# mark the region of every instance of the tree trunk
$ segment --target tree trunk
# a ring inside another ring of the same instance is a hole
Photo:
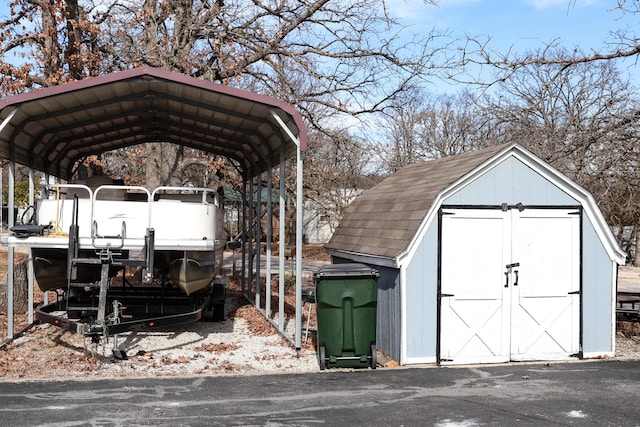
[[[23,313],[27,311],[28,307],[28,281],[27,277],[28,265],[28,259],[24,259],[24,260],[17,262],[14,269],[14,313]],[[7,292],[8,274],[6,274],[3,282],[0,282],[0,311],[5,312],[8,310],[7,299]]]
[[[145,159],[146,187],[151,190],[155,189],[159,186],[179,186],[183,185],[182,178],[183,148],[169,143],[148,143],[145,148],[146,155]]]

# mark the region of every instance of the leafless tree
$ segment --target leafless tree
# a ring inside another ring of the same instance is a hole
[[[611,62],[583,63],[567,68],[557,64],[542,64],[520,69],[504,82],[498,84],[494,93],[483,97],[484,112],[503,133],[502,141],[514,140],[528,147],[545,160],[562,171],[579,184],[589,187],[594,177],[621,168],[621,162],[637,143],[636,125],[631,119],[638,101],[637,94],[629,82],[622,79],[620,73]],[[562,57],[565,52],[561,51],[557,54]]]
[[[452,155],[471,150],[482,146],[488,138],[481,113],[473,95],[466,91],[455,94],[434,95],[418,88],[415,88],[398,97],[381,116],[379,126],[382,131],[382,146],[379,151],[387,170],[393,172],[408,164]]]
[[[445,66],[440,60],[445,47],[440,41],[444,34],[434,30],[415,40],[404,41],[399,23],[387,12],[385,0],[256,0],[249,2],[241,0],[11,0],[11,18],[1,23],[0,51],[4,59],[13,54],[21,56],[22,66],[5,61],[0,68],[0,75],[26,87],[36,85],[45,86],[140,64],[148,64],[202,78],[269,94],[287,95],[286,99],[306,113],[309,104],[317,104],[341,113],[352,115],[375,111],[417,79],[433,76]],[[312,117],[307,115],[311,123],[321,126]]]
[[[352,115],[376,110],[414,80],[431,76],[442,70],[441,55],[445,46],[439,42],[445,34],[434,30],[415,40],[403,40],[400,24],[387,12],[385,1],[349,0],[330,1],[322,0],[156,0],[84,0],[85,10],[93,10],[93,21],[100,25],[105,70],[112,64],[124,68],[143,63],[263,93],[285,95],[286,99],[304,111],[307,104],[320,104],[339,112]],[[426,0],[427,5],[436,2]]]
[[[372,159],[372,153],[363,140],[349,134],[347,130],[343,129],[330,135],[316,132],[312,135],[316,144],[310,147],[309,166],[305,175],[306,188],[305,197],[307,204],[305,214],[305,222],[315,222],[322,216],[333,232],[342,217],[344,209],[364,190],[376,183],[377,172],[371,169]]]
[[[377,151],[384,167],[388,172],[392,173],[409,164],[424,160],[424,154],[419,140],[420,122],[427,108],[427,99],[424,91],[417,87],[413,87],[399,96],[379,116],[380,118],[377,125],[380,130],[381,137]]]

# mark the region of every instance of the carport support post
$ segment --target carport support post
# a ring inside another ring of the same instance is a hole
[[[44,306],[49,304],[49,292],[45,291],[44,294],[43,302]],[[47,186],[50,182],[50,178],[49,174],[45,172],[44,177],[44,181]],[[40,193],[40,197],[42,200],[45,196],[45,188],[41,186]]]
[[[14,273],[14,263],[15,259],[13,246],[8,245],[8,253],[7,286],[7,338],[14,338],[13,309]],[[9,229],[14,225],[14,212],[15,174],[15,147],[13,141],[10,141],[9,152],[9,171],[8,194],[8,219],[7,221]],[[0,133],[2,133],[11,120],[21,107],[17,107],[0,123]]]
[[[256,279],[255,294],[255,305],[259,310],[261,307],[261,272],[262,264],[261,256],[262,252],[261,248],[262,226],[262,202],[261,198],[262,190],[262,174],[261,172],[257,175],[255,188],[256,192],[257,217],[256,215],[256,265],[256,271],[255,275]]]
[[[284,303],[285,281],[285,239],[286,191],[285,179],[286,173],[285,148],[285,144],[281,144],[280,178],[279,205],[279,290],[278,326],[280,330],[284,330]]]
[[[271,281],[272,273],[271,252],[272,236],[273,232],[272,227],[273,222],[272,201],[272,167],[271,162],[269,162],[267,174],[267,208],[266,217],[268,220],[267,224],[266,237],[267,242],[266,245],[266,272],[265,295],[266,295],[265,302],[265,312],[267,317],[271,319]]]
[[[31,247],[28,248],[28,271],[27,275],[28,283],[28,320],[29,324],[32,324],[34,320],[33,308],[34,294],[34,275],[32,251]],[[33,219],[36,220],[35,199],[34,194],[35,174],[34,170],[31,166],[29,169],[29,206],[33,206]]]
[[[242,254],[241,267],[242,271],[241,278],[241,291],[243,295],[246,293],[247,259],[247,254],[248,252],[250,257],[250,252],[251,243],[247,241],[248,237],[247,222],[247,180],[246,176],[243,176],[242,203],[242,232],[241,237]]]
[[[254,180],[252,177],[249,182],[248,205],[248,222],[249,248],[248,273],[247,294],[250,300],[255,302],[251,296],[253,288],[254,270],[253,272],[254,264],[254,257],[255,253],[254,242],[255,238],[254,219],[255,206],[254,201]]]
[[[12,339],[14,336],[14,308],[13,304],[14,296],[14,265],[15,259],[14,248],[10,243],[8,246],[8,252],[7,295],[7,338]],[[14,213],[15,175],[15,155],[13,149],[13,144],[11,144],[10,154],[9,169],[8,196],[8,213],[9,211],[8,225],[9,229],[14,226]]]
[[[303,167],[302,154],[299,140],[291,131],[277,114],[275,111],[271,110],[271,114],[278,123],[282,129],[296,146],[296,242],[296,253],[295,257],[296,269],[296,296],[295,319],[295,346],[298,351],[301,347],[302,317],[302,288],[301,284],[302,268],[302,232],[303,210],[302,201],[303,181]],[[281,173],[281,181],[284,179]]]
[[[298,351],[301,347],[302,317],[302,288],[301,284],[302,276],[302,255],[303,249],[302,234],[303,212],[303,164],[300,143],[296,138],[297,167],[296,170],[297,179],[296,204],[296,302],[295,315],[296,319],[295,332],[295,346]]]
[[[2,231],[3,225],[2,227],[3,221],[3,216],[2,212],[3,198],[3,175],[4,171],[2,167],[0,167],[0,231]]]

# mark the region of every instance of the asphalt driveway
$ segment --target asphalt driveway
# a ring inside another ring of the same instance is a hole
[[[545,425],[587,425],[640,426],[640,362],[597,361],[550,364],[525,364],[455,368],[402,368],[354,371],[348,372],[331,370],[307,374],[285,375],[200,377],[81,381],[48,381],[0,382],[0,424],[10,426],[142,426],[207,426],[232,425],[285,426],[350,425],[400,426]]]

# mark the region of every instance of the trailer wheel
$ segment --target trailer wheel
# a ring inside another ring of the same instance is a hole
[[[81,319],[82,315],[82,311],[80,310],[67,310],[67,318],[70,319]]]
[[[212,307],[213,311],[212,320],[215,322],[220,322],[225,320],[224,303],[219,303],[221,304],[214,304]]]

